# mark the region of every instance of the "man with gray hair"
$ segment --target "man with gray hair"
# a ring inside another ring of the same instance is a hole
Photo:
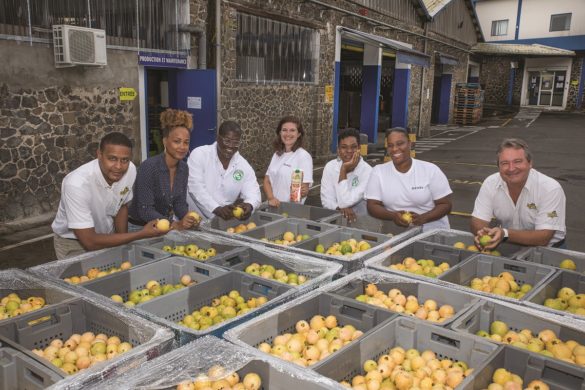
[[[509,138],[502,141],[497,150],[497,162],[499,173],[492,174],[483,183],[476,199],[471,221],[471,231],[476,235],[475,240],[479,247],[479,238],[485,234],[491,237],[489,244],[483,245],[483,249],[493,249],[504,241],[527,246],[547,246],[560,247],[564,246],[566,233],[565,218],[566,197],[561,186],[556,180],[533,169],[532,155],[526,142],[520,139]],[[496,222],[497,227],[489,227],[492,220]]]

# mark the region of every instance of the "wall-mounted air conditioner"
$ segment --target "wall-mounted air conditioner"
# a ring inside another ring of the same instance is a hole
[[[55,63],[56,67],[69,67],[78,65],[101,66],[107,65],[106,44],[106,34],[104,30],[94,29],[68,25],[53,25],[53,36]]]

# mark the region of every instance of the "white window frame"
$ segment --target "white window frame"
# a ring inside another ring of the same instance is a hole
[[[509,19],[504,19],[502,20],[496,20],[492,21],[491,30],[491,36],[504,36],[508,34],[508,31]],[[505,24],[505,28],[503,32],[501,30]]]

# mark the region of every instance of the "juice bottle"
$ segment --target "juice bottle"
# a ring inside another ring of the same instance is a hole
[[[301,187],[303,179],[303,170],[296,168],[292,173],[291,177],[290,198],[290,202],[300,202],[302,198],[301,195]]]

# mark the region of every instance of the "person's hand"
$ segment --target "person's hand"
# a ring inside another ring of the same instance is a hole
[[[351,208],[343,208],[339,210],[342,213],[343,217],[347,219],[349,223],[350,222],[355,222],[357,219],[357,217],[353,209]]]
[[[249,219],[253,210],[253,206],[251,204],[247,203],[239,203],[237,206],[241,207],[244,211],[244,212],[240,219],[243,220]]]
[[[233,218],[234,218],[233,213],[234,205],[231,204],[229,205],[217,207],[213,212],[214,214],[225,220],[229,220]]]
[[[305,198],[308,194],[309,190],[309,183],[302,183],[301,186],[301,198]]]
[[[474,236],[474,241],[477,247],[483,250],[492,250],[496,248],[500,244],[504,237],[503,229],[499,227],[490,228],[488,227],[484,227],[477,232],[475,238]],[[488,244],[482,245],[481,240],[480,242],[482,236],[490,236],[491,238]]]
[[[348,162],[344,162],[341,167],[341,168],[346,174],[352,172],[357,166],[360,160],[360,153],[359,151],[355,151],[352,157]]]
[[[280,201],[276,198],[270,198],[272,199],[268,199],[268,203],[270,206],[278,208],[280,205]]]
[[[400,210],[402,211],[397,211],[393,213],[393,221],[396,225],[401,227],[405,227],[405,228],[410,226],[410,224],[402,218],[402,214],[406,211],[404,211]]]
[[[428,222],[426,218],[422,215],[418,214],[414,212],[410,212],[412,219],[411,225],[420,226],[421,226]]]
[[[156,228],[156,225],[159,219],[155,219],[148,222],[144,225],[142,230],[141,231],[144,236],[149,238],[152,237],[156,237],[161,236],[167,233],[169,231],[162,231]]]
[[[179,230],[185,230],[193,228],[197,228],[199,226],[200,220],[196,218],[192,215],[189,214],[191,213],[187,213],[182,219],[178,221],[174,221],[172,224],[172,229]]]

